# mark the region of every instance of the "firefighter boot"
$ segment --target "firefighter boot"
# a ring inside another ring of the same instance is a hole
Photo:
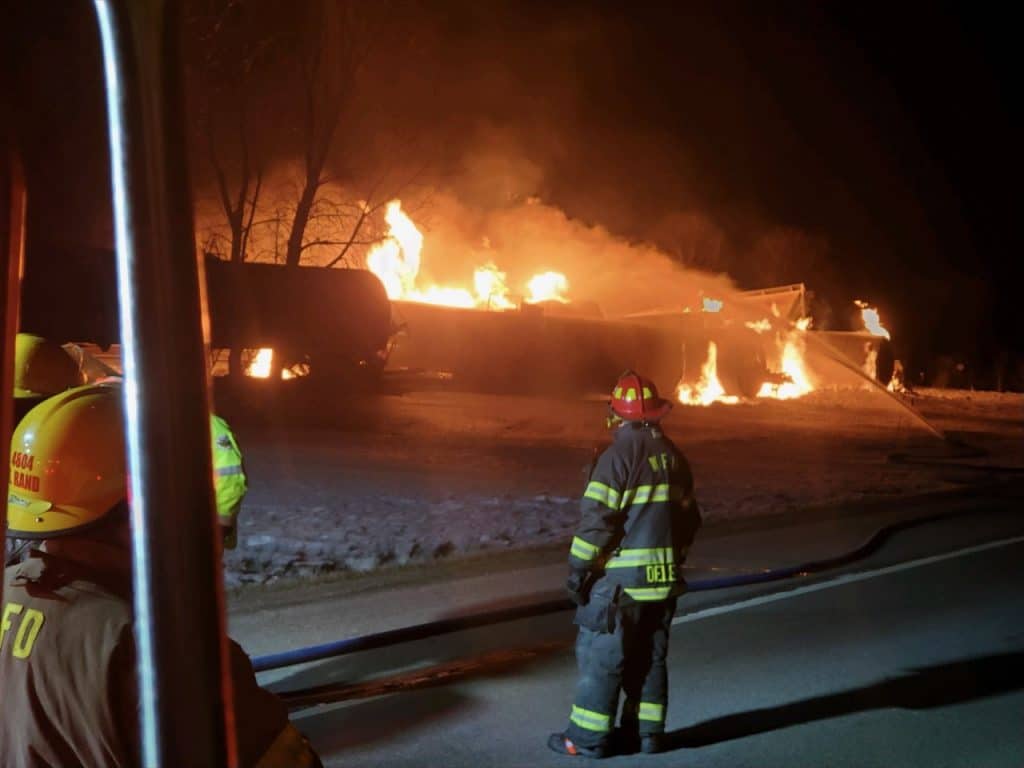
[[[605,746],[585,747],[577,745],[563,733],[554,733],[549,736],[547,744],[550,749],[557,753],[572,756],[579,756],[597,759],[608,757],[610,753]]]
[[[640,742],[640,751],[649,754],[659,753],[665,750],[665,734],[661,733],[651,733],[642,736]]]
[[[665,733],[650,733],[640,734],[635,725],[624,724],[615,730],[612,737],[615,753],[620,755],[631,754],[638,752],[652,754],[666,751]]]

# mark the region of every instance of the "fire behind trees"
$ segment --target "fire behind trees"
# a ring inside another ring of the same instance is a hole
[[[368,108],[365,74],[381,51],[401,50],[404,34],[388,23],[395,9],[390,3],[315,2],[295,4],[265,1],[214,0],[196,4],[187,15],[185,41],[189,66],[190,121],[199,212],[201,246],[232,261],[271,260],[292,267],[302,264],[350,265],[352,247],[366,246],[378,240],[376,213],[416,177],[416,164],[393,144],[388,156],[375,159],[369,172],[356,179],[353,168],[367,162],[367,123],[377,120],[378,109]],[[388,138],[400,141],[401,129],[392,126]]]
[[[869,14],[838,7],[749,8],[452,2],[348,5],[247,0],[192,0],[186,3],[190,74],[211,77],[189,91],[199,221],[217,221],[202,242],[223,256],[296,261],[360,265],[360,250],[383,229],[381,206],[395,196],[427,226],[437,189],[482,212],[481,218],[535,196],[574,219],[634,242],[651,242],[680,263],[729,272],[743,289],[802,280],[817,289],[819,321],[830,305],[837,326],[853,298],[870,297],[889,319],[910,375],[928,368],[968,372],[976,385],[994,385],[1019,366],[1021,350],[1013,288],[1020,278],[1012,210],[1012,125],[1005,97],[1005,39],[970,12],[934,9],[928,22],[937,34],[921,37],[917,15],[908,8],[877,25]],[[28,248],[45,239],[110,247],[104,131],[95,27],[89,2],[16,5],[9,10],[2,47],[5,107],[25,156],[30,195]],[[366,53],[342,109],[313,111],[318,116],[340,115],[331,133],[309,125],[305,95],[330,96],[333,84],[309,76],[334,68],[348,50]],[[323,10],[364,13],[374,32],[352,49],[334,36],[361,28],[342,15],[319,15]],[[305,135],[330,136],[331,149],[307,153]],[[310,182],[320,187],[295,228]],[[210,144],[226,179],[221,192]],[[330,50],[321,56],[316,41],[330,38]]]

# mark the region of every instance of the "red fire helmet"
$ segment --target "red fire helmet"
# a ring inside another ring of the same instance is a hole
[[[609,405],[613,413],[623,420],[655,422],[664,417],[672,407],[672,403],[660,397],[654,382],[632,371],[626,371],[619,378],[613,390]]]

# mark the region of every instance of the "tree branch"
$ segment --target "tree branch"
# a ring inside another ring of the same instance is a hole
[[[257,167],[255,174],[255,181],[253,194],[248,204],[249,206],[248,218],[242,229],[242,236],[241,253],[243,262],[248,249],[248,245],[253,226],[253,222],[261,190],[263,178],[263,174],[262,167]]]

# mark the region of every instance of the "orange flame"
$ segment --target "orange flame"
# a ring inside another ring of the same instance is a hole
[[[416,279],[420,268],[420,253],[422,249],[423,237],[412,221],[401,209],[401,201],[393,200],[387,204],[385,218],[389,228],[389,236],[371,249],[367,256],[367,267],[382,280],[389,298],[394,299],[402,298],[415,290]]]
[[[901,361],[898,359],[894,361],[893,372],[887,387],[890,392],[899,393],[908,392],[904,380],[904,368]]]
[[[508,290],[506,282],[506,274],[498,269],[492,262],[477,269],[474,274],[474,285],[477,301],[488,309],[513,309],[517,306],[508,299]]]
[[[424,237],[411,219],[401,208],[401,201],[396,199],[387,203],[385,219],[389,229],[387,237],[372,247],[366,257],[367,268],[381,280],[390,299],[456,307],[501,310],[516,309],[516,304],[510,299],[506,274],[493,263],[488,263],[474,270],[472,289],[462,287],[430,285],[424,288],[418,285]],[[528,302],[553,301],[567,303],[568,281],[562,273],[547,272],[533,276],[527,285]]]
[[[454,287],[431,286],[424,291],[413,291],[400,298],[410,301],[431,304],[465,308],[473,308],[477,306],[477,302],[475,298],[468,290]]]
[[[777,370],[787,380],[780,383],[774,382],[764,382],[757,394],[757,398],[768,398],[784,400],[802,397],[815,389],[814,381],[806,367],[804,360],[805,344],[803,334],[810,326],[812,318],[802,318],[795,323],[794,329],[779,337],[778,342],[781,348]]]
[[[273,357],[273,350],[270,348],[260,348],[244,372],[246,376],[258,378],[269,378],[271,374]]]
[[[861,315],[865,330],[874,335],[887,339],[891,339],[890,332],[881,324],[879,312],[876,308],[872,307],[866,302],[858,299],[853,302],[861,309]]]
[[[702,367],[700,377],[695,385],[679,384],[677,391],[678,402],[688,405],[708,406],[715,402],[719,402],[727,404],[735,404],[739,402],[739,397],[727,395],[717,375],[717,345],[711,340],[708,345],[708,356]]]
[[[778,362],[774,367],[776,381],[764,381],[755,397],[785,400],[802,397],[817,388],[814,380],[806,366],[804,358],[805,344],[803,335],[811,325],[811,318],[807,317],[798,320],[788,332],[777,334]],[[741,401],[739,397],[727,394],[717,374],[717,344],[709,341],[707,358],[701,369],[701,375],[696,384],[680,383],[677,388],[677,398],[682,404],[707,406],[713,403],[735,404]],[[771,322],[766,319],[756,322],[746,322],[746,326],[760,334],[772,328]]]
[[[878,348],[873,342],[865,342],[864,348],[865,356],[865,360],[862,366],[862,370],[866,375],[872,379],[877,379],[877,368]],[[864,385],[870,388],[869,384]]]
[[[256,378],[270,378],[272,374],[274,353],[272,348],[258,348],[244,372],[245,376]],[[283,368],[280,373],[281,379],[286,380],[296,378],[300,375],[287,368]]]
[[[565,295],[568,291],[569,285],[565,275],[559,272],[549,271],[534,275],[527,284],[527,303],[536,303],[544,301],[554,301],[565,304],[570,301]]]

